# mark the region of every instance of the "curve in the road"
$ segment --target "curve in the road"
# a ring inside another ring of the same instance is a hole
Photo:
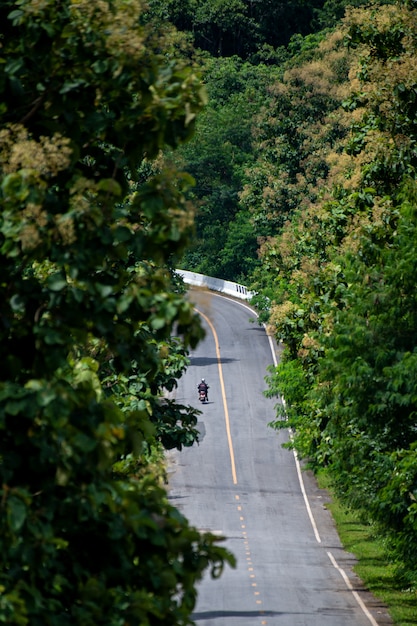
[[[218,338],[215,328],[210,319],[206,315],[196,308],[195,307],[196,312],[205,319],[213,335],[215,346],[218,368],[221,392],[223,403],[225,421],[227,438],[229,450],[231,466],[233,484],[237,486],[237,477],[233,442],[231,434],[229,414],[225,389],[220,350]]]
[[[229,449],[232,473],[233,484],[238,485],[236,470],[235,460],[226,395],[221,360],[220,348],[217,333],[215,328],[209,317],[196,308],[196,312],[205,319],[213,335],[215,343],[216,352],[224,411],[227,437]],[[339,572],[347,587],[352,594],[360,608],[369,621],[372,626],[378,626],[378,624],[367,608],[359,594],[354,589],[345,571],[338,564],[334,556],[330,551],[325,551],[333,567]],[[300,464],[296,451],[294,449],[294,456],[299,483],[307,511],[317,543],[321,543],[321,539],[308,497],[305,487]],[[242,522],[241,527],[247,551],[248,565],[248,570],[252,578],[255,578],[250,557],[249,545],[245,533],[245,524]],[[272,338],[268,335],[269,343],[273,359],[275,366],[277,363],[276,352],[274,348]],[[257,313],[249,306],[237,300],[237,304],[247,309],[257,317]],[[238,512],[243,512],[238,502]],[[220,297],[228,297],[223,295],[211,294]],[[239,521],[244,522],[244,518],[241,516]],[[236,499],[239,500],[239,496],[235,495]]]

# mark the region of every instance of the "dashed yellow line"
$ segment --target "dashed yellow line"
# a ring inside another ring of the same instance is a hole
[[[246,566],[255,603],[258,608],[259,617],[261,618],[265,616],[265,610],[261,609],[263,602],[261,598],[261,593],[258,589],[258,585],[256,581],[256,577],[254,565],[252,559],[250,546],[247,537],[247,531],[245,530],[246,526],[241,523],[241,530],[246,558]],[[236,501],[240,503],[236,505],[237,510],[239,513],[239,521],[241,522],[245,521],[240,502],[240,495],[235,494]],[[260,623],[261,626],[266,626],[268,622],[266,619],[262,619]]]
[[[226,430],[230,459],[233,484],[238,485],[232,436],[231,435],[230,422],[227,403],[221,360],[220,348],[217,334],[214,326],[209,318],[199,310],[195,309],[198,314],[206,321],[213,335],[215,345],[221,392],[223,403]],[[253,581],[256,577],[253,566],[249,544],[247,537],[246,524],[241,523],[245,521],[244,517],[240,514],[241,531],[246,550],[248,575],[251,580],[251,586],[257,589],[257,583]],[[254,591],[255,602],[258,606],[262,604],[262,600],[259,599],[260,593],[258,590]],[[241,513],[242,508],[239,503],[236,509]],[[267,625],[267,620],[262,620],[261,625]],[[236,501],[240,501],[240,496],[235,494]],[[263,615],[265,611],[259,610],[259,616]]]

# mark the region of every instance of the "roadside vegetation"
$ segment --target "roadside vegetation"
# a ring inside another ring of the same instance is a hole
[[[281,364],[268,373],[269,395],[284,394],[288,414],[277,414],[273,428],[293,427],[295,447],[317,473],[324,471],[337,503],[359,524],[367,547],[388,565],[368,572],[362,559],[360,575],[388,603],[398,624],[412,624],[417,581],[417,187],[417,12],[412,1],[363,3],[359,0],[294,0],[281,9],[272,0],[127,0],[82,1],[10,0],[0,3],[0,434],[0,622],[19,625],[36,624],[189,624],[196,595],[195,584],[208,567],[216,577],[234,558],[209,534],[202,536],[169,504],[161,476],[160,450],[191,445],[197,440],[196,411],[165,398],[187,367],[187,352],[202,336],[202,329],[171,270],[176,266],[243,283],[256,293],[252,304],[284,349]],[[348,549],[365,556],[365,543],[344,535],[343,516],[340,528]],[[92,550],[102,558],[97,563],[88,558]]]
[[[271,425],[276,428],[286,427],[284,416],[295,431],[294,446],[317,472],[324,467],[339,501],[372,528],[386,552],[395,585],[415,595],[417,586],[417,368],[417,305],[416,298],[417,196],[416,177],[417,155],[417,12],[411,2],[393,2],[351,6],[315,5],[307,31],[299,27],[284,41],[269,42],[267,35],[258,49],[234,50],[225,55],[220,50],[202,46],[199,55],[210,100],[196,127],[196,139],[178,152],[197,180],[191,196],[197,208],[196,235],[184,258],[186,268],[246,283],[256,294],[253,302],[284,350],[282,362],[268,374],[269,394],[286,396],[287,415],[278,414]]]
[[[173,148],[188,139],[205,98],[195,67],[176,50],[182,38],[173,30],[145,20],[141,2],[36,2],[0,2],[0,206],[0,623],[21,626],[189,624],[196,597],[195,585],[207,569],[215,576],[235,560],[210,533],[200,533],[170,504],[161,477],[160,450],[191,445],[197,438],[195,409],[165,399],[187,365],[187,350],[203,336],[196,314],[173,280],[169,260],[181,254],[188,240],[194,214],[185,196],[190,177],[171,168],[153,174],[151,165],[165,146]]]
[[[268,320],[277,337],[286,345],[283,361],[269,378],[271,392],[283,392],[288,404],[288,419],[295,432],[295,445],[316,469],[326,466],[339,499],[376,526],[389,545],[396,573],[406,588],[415,588],[417,580],[416,542],[417,538],[416,389],[416,293],[414,284],[416,235],[416,96],[417,78],[415,68],[417,35],[415,10],[399,4],[379,7],[377,11],[359,9],[348,11],[343,36],[353,54],[349,66],[349,90],[344,97],[340,113],[348,131],[325,156],[329,167],[322,195],[297,208],[279,234],[264,241],[262,256],[272,269],[265,275],[263,267],[258,274],[272,300]],[[279,415],[275,427],[282,427]]]
[[[393,621],[396,626],[412,626],[416,625],[417,607],[417,598],[414,586],[407,587],[399,577],[388,545],[377,525],[366,520],[363,515],[345,506],[332,490],[331,483],[325,472],[320,471],[317,476],[320,487],[329,491],[332,499],[330,503],[326,505],[331,512],[337,528],[342,544],[347,551],[356,556],[357,563],[353,568],[368,590],[381,600],[388,609]]]

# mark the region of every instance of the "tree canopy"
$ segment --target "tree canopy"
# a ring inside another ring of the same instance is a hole
[[[416,541],[416,385],[415,370],[416,304],[415,300],[416,190],[415,179],[416,157],[416,10],[404,5],[389,5],[372,10],[350,9],[340,31],[351,50],[348,90],[340,104],[340,116],[349,132],[340,137],[336,152],[326,151],[328,171],[322,193],[294,212],[279,234],[265,240],[261,253],[263,258],[258,285],[273,297],[269,320],[276,335],[287,346],[284,361],[270,376],[270,393],[282,392],[287,399],[288,415],[279,414],[275,425],[281,427],[286,416],[295,430],[295,447],[317,467],[328,467],[340,496],[381,528],[408,580],[416,580],[417,562],[409,546]]]
[[[10,624],[188,624],[196,596],[195,583],[208,566],[216,576],[231,557],[210,534],[200,535],[169,502],[158,475],[150,469],[149,452],[158,442],[168,448],[191,444],[196,439],[196,411],[164,400],[163,389],[172,389],[186,365],[186,352],[203,334],[192,308],[175,286],[168,268],[170,256],[182,253],[192,226],[193,212],[184,194],[192,179],[172,169],[143,177],[144,168],[166,145],[176,147],[192,135],[196,115],[205,102],[205,94],[193,65],[177,52],[183,43],[174,30],[149,23],[140,1],[37,2],[29,1],[0,3],[1,44],[0,55],[1,126],[0,135],[0,341],[3,358],[0,367],[0,470],[1,482],[0,537],[0,621]]]
[[[0,2],[0,344],[0,429],[1,523],[0,621],[13,624],[189,624],[196,596],[195,584],[208,566],[216,576],[233,559],[210,534],[200,535],[169,503],[160,478],[159,449],[190,445],[197,439],[196,410],[166,399],[187,366],[187,352],[202,337],[202,329],[171,270],[173,263],[214,276],[247,283],[262,319],[285,348],[282,362],[268,374],[269,394],[286,396],[286,413],[279,404],[275,427],[293,426],[295,448],[316,468],[326,468],[342,499],[379,527],[408,580],[417,581],[417,560],[409,546],[416,542],[417,467],[416,462],[416,226],[417,12],[410,2],[376,3],[362,10],[360,1],[297,2],[281,7],[269,0],[255,2],[130,0],[80,1],[21,0]]]
[[[215,57],[227,57],[236,55],[245,60],[255,60],[258,54],[287,45],[295,34],[305,36],[317,30],[335,25],[343,16],[346,5],[346,0],[335,0],[323,2],[323,0],[293,1],[279,4],[273,0],[164,0],[149,0],[150,10],[153,15],[166,18],[191,37],[195,47],[208,52]],[[350,4],[364,4],[361,0]]]

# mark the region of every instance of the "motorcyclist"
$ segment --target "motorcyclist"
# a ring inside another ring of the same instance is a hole
[[[199,392],[203,391],[205,392],[207,401],[208,401],[208,391],[209,387],[205,381],[205,380],[206,379],[202,378],[200,383],[197,386]]]

